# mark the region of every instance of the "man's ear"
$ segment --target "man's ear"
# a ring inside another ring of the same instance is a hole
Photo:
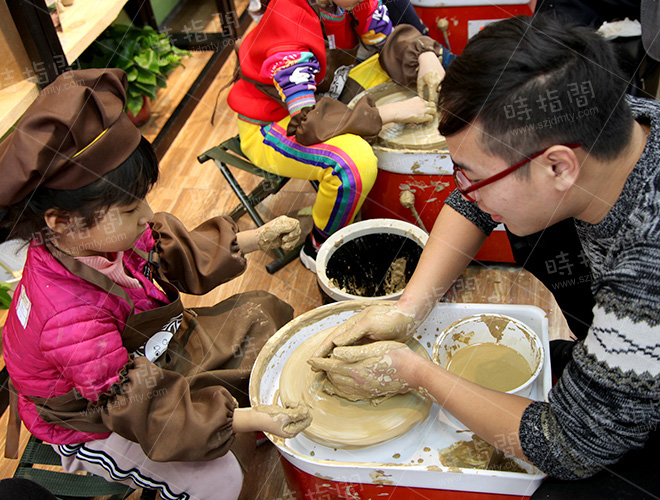
[[[60,210],[54,209],[49,209],[44,213],[44,218],[45,222],[49,229],[56,233],[60,234],[64,234],[71,227],[72,221],[72,217],[66,212]]]
[[[547,165],[552,169],[553,181],[555,188],[561,191],[567,191],[576,183],[580,173],[580,161],[576,155],[575,150],[565,146],[559,145],[550,147],[544,154],[543,157]]]

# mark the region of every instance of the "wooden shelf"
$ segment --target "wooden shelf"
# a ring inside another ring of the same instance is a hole
[[[0,138],[9,130],[25,111],[36,97],[38,96],[39,92],[37,85],[27,80],[25,80],[0,90]]]
[[[80,55],[118,16],[127,0],[75,0],[71,6],[67,7],[59,14],[63,32],[58,32],[58,36],[68,63],[72,64]]]

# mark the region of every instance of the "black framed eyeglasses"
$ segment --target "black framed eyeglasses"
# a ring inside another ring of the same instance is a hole
[[[475,191],[503,178],[520,168],[537,157],[545,153],[551,146],[526,157],[519,162],[496,174],[473,184],[467,177],[461,167],[454,164],[453,176],[455,184],[461,195],[471,202],[477,201],[470,193]],[[559,145],[574,149],[580,147],[582,143],[567,143]]]

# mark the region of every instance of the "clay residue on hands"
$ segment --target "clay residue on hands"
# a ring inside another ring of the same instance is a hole
[[[291,404],[284,407],[276,405],[257,405],[254,409],[259,412],[267,414],[272,417],[274,421],[280,423],[282,432],[288,436],[292,437],[301,432],[310,425],[312,421],[312,417],[308,407],[303,404]]]
[[[518,464],[514,458],[508,455],[504,455],[501,459],[493,460],[493,456],[495,452],[495,448],[476,435],[473,435],[471,441],[459,441],[454,443],[448,447],[440,450],[439,457],[442,464],[447,467],[469,468],[486,470],[496,470],[523,473],[528,472]]]
[[[307,361],[330,333],[327,329],[316,334],[298,346],[285,363],[279,381],[280,398],[282,402],[302,402],[310,407],[313,423],[302,432],[305,436],[314,441],[329,446],[346,448],[368,446],[398,437],[427,417],[431,403],[413,392],[392,397],[375,407],[368,402],[350,402],[343,398],[323,392],[323,386],[326,376],[324,372],[318,373],[313,371]],[[427,353],[419,343],[415,341],[410,345],[419,353],[428,357]]]
[[[382,146],[398,149],[410,149],[419,150],[442,149],[447,146],[444,137],[439,134],[438,128],[439,118],[436,105],[430,101],[426,114],[433,114],[433,119],[427,122],[413,123],[390,123],[383,125],[377,142]],[[382,88],[382,92],[373,97],[377,106],[393,102],[398,102],[410,98],[417,93],[407,88],[391,82],[387,82],[376,87]],[[432,84],[435,77],[439,78],[436,72],[431,72],[421,78],[428,78]]]
[[[411,336],[416,324],[413,316],[402,312],[392,303],[388,304],[375,305],[350,318],[342,325],[337,326],[332,333],[330,341],[326,340],[320,348],[314,353],[313,357],[325,357],[332,351],[335,346],[350,346],[366,338],[373,340],[391,340],[401,342],[407,341]]]
[[[431,102],[435,105],[435,101],[437,100],[437,91],[441,81],[440,75],[434,71],[430,71],[421,76],[421,77],[418,81],[418,94],[421,98]]]
[[[323,389],[326,393],[339,396],[352,401],[368,401],[375,406],[396,395],[406,393],[409,388],[406,382],[395,377],[396,370],[391,368],[392,360],[386,353],[394,349],[405,348],[405,344],[392,341],[382,341],[358,346],[336,347],[328,360],[309,360],[313,367],[325,369],[327,378],[323,385]],[[354,377],[359,378],[359,383],[355,381]]]
[[[294,249],[299,240],[301,235],[300,222],[296,219],[284,216],[280,216],[262,227],[259,235],[258,246],[263,251],[267,251],[276,248],[281,248],[285,252]]]

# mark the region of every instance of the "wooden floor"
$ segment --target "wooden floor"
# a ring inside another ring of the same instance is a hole
[[[167,211],[176,215],[189,227],[193,227],[211,216],[230,212],[237,204],[236,198],[212,162],[199,164],[196,159],[198,155],[237,133],[236,117],[226,104],[226,90],[219,98],[215,119],[215,125],[211,125],[211,117],[219,90],[231,77],[234,65],[233,55],[206,93],[162,160],[160,181],[148,197],[154,211]],[[471,266],[447,295],[454,302],[480,302],[536,305],[548,312],[551,338],[568,338],[568,329],[550,293],[530,274],[511,266],[485,266],[481,264]],[[244,274],[203,297],[184,296],[186,306],[211,305],[238,292],[260,289],[267,290],[291,304],[298,315],[320,306],[322,302],[315,275],[304,269],[298,259],[273,275],[267,274],[265,266],[273,257],[260,252],[248,255],[249,267]],[[257,500],[295,498],[286,485],[276,449],[268,443],[259,447],[241,495],[242,500]],[[179,68],[169,77],[167,89],[161,89],[151,121],[141,128],[148,140],[153,138],[205,63],[210,54],[198,52],[185,61],[185,68]],[[316,194],[307,182],[292,180],[278,194],[267,199],[259,208],[265,220],[284,213],[296,217],[301,210],[312,205]],[[194,2],[194,6],[181,12],[172,28],[176,30],[200,30],[203,26],[209,31],[218,31],[219,17],[213,14],[213,2]],[[16,467],[16,460],[0,459],[0,477],[11,477]],[[244,187],[250,188],[256,185],[256,180],[238,170],[236,176]],[[246,215],[238,222],[242,230],[255,227]],[[3,443],[7,414],[0,419],[0,447]],[[298,216],[308,231],[311,224],[310,216]],[[248,1],[243,0],[237,4],[241,12]],[[29,435],[23,432],[23,446]],[[137,491],[130,498],[139,498]]]

